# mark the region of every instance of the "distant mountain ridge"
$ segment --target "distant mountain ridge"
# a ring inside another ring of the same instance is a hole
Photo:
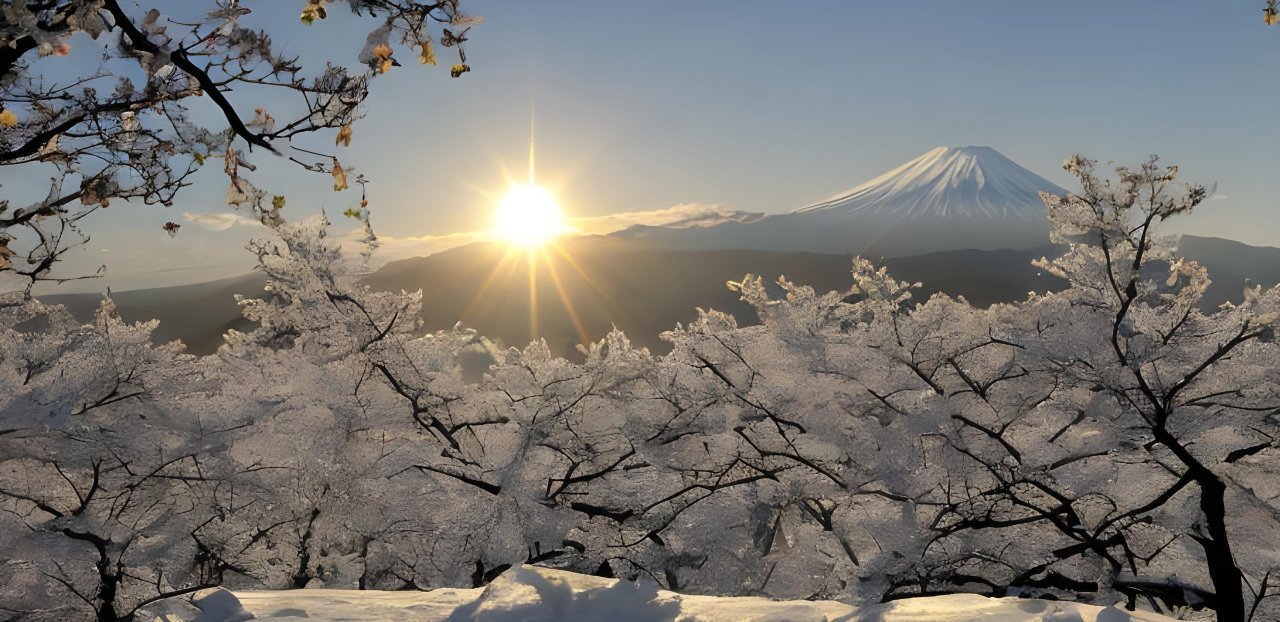
[[[771,282],[781,275],[822,292],[849,288],[851,255],[744,250],[676,251],[609,236],[568,239],[563,245],[589,279],[562,261],[553,265],[589,340],[601,339],[613,325],[625,331],[632,341],[661,353],[667,349],[658,334],[697,317],[696,307],[714,308],[734,315],[742,325],[757,322],[754,311],[724,285],[752,272]],[[459,321],[507,345],[522,346],[530,340],[527,273],[504,284],[482,287],[507,250],[496,244],[475,244],[428,256],[393,262],[363,279],[373,288],[386,291],[423,289],[423,321],[428,330],[446,329]],[[1031,259],[1060,252],[1060,247],[1045,246],[1020,250],[957,250],[879,260],[896,279],[924,283],[916,298],[922,300],[937,291],[962,296],[979,306],[1022,299],[1029,292],[1061,289],[1063,282],[1032,267]],[[156,341],[183,339],[193,353],[206,354],[216,350],[227,328],[248,329],[252,324],[241,317],[233,295],[260,296],[265,279],[255,272],[234,279],[170,288],[118,292],[112,296],[125,320],[161,319]],[[1207,266],[1212,280],[1202,308],[1208,311],[1226,301],[1240,302],[1246,278],[1265,287],[1280,283],[1280,248],[1255,247],[1228,240],[1183,235],[1179,253]],[[537,273],[539,301],[538,332],[558,355],[572,356],[581,336],[546,267]],[[43,296],[44,302],[64,304],[81,320],[90,318],[101,297],[90,293]]]

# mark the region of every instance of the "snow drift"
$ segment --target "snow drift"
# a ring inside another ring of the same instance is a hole
[[[654,622],[658,621],[745,622],[871,621],[882,622],[959,622],[996,620],[1003,622],[1163,622],[1171,619],[1156,614],[1059,601],[1011,598],[994,598],[965,594],[908,599],[861,608],[833,601],[783,601],[752,597],[723,597],[684,595],[659,589],[652,583],[620,581],[524,565],[509,570],[484,589],[444,589],[427,592],[390,592],[339,590],[248,591],[235,593],[240,605],[230,605],[220,590],[217,606],[203,612],[222,611],[239,613],[241,605],[258,619],[276,621],[429,622]]]

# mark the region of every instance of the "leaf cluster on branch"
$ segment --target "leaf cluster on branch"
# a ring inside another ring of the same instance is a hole
[[[92,213],[123,202],[171,206],[208,160],[220,158],[229,181],[227,204],[247,207],[268,226],[281,223],[280,202],[251,182],[250,152],[260,151],[291,160],[303,169],[333,176],[335,190],[347,189],[347,173],[336,154],[306,141],[306,136],[333,130],[337,146],[349,145],[372,79],[398,65],[395,49],[418,50],[424,63],[435,64],[434,42],[456,50],[460,61],[452,73],[468,72],[463,45],[480,18],[461,13],[458,1],[348,0],[350,10],[374,26],[353,69],[287,54],[273,40],[271,31],[245,27],[252,11],[237,0],[210,0],[167,7],[177,15],[109,0],[15,0],[0,10],[0,166],[15,167],[52,178],[45,198],[20,206],[0,199],[0,274],[18,275],[29,283],[48,278],[59,257],[88,239],[81,222]],[[301,22],[323,29],[329,0],[302,0]],[[103,51],[91,70],[67,70],[73,58],[83,67],[94,49]],[[263,106],[243,102],[287,101],[274,115]],[[173,236],[181,226],[161,218],[158,227]],[[368,221],[367,203],[362,196],[361,220]]]

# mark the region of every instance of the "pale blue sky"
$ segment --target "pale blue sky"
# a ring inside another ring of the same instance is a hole
[[[446,76],[451,57],[441,54],[442,68],[421,68],[409,50],[399,52],[404,66],[374,80],[367,112],[342,160],[368,173],[376,230],[392,237],[439,235],[486,228],[494,197],[505,187],[504,170],[524,174],[531,106],[536,99],[539,179],[559,186],[564,209],[579,216],[660,209],[683,203],[720,204],[747,211],[782,212],[825,198],[939,145],[988,145],[1061,186],[1074,188],[1059,164],[1074,151],[1105,162],[1136,163],[1152,152],[1180,166],[1185,179],[1218,184],[1218,197],[1176,228],[1191,232],[1280,247],[1280,128],[1280,29],[1262,25],[1262,0],[1072,1],[755,2],[751,0],[608,2],[598,0],[504,1],[464,0],[464,10],[484,17],[467,49],[473,72],[455,81]],[[187,212],[219,213],[226,183],[217,166],[168,213],[157,207],[122,210],[89,224],[96,239],[77,262],[107,257],[116,289],[236,274],[253,263],[242,247],[250,226],[213,233],[189,222],[175,241],[163,236],[158,225]],[[298,2],[244,1],[257,20],[273,25],[273,39],[305,57],[354,58],[370,25],[351,19],[340,6],[329,20],[306,29],[297,23]],[[332,218],[359,199],[354,193],[333,194],[324,179],[257,157],[270,190],[290,196],[286,215],[295,218],[327,208]],[[158,265],[169,271],[138,279],[140,270]],[[242,102],[247,117],[260,102]],[[21,185],[6,177],[6,192]]]

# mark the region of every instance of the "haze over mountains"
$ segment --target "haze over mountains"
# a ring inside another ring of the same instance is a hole
[[[523,346],[535,337],[545,338],[556,354],[572,356],[578,342],[599,339],[616,325],[635,342],[660,352],[667,350],[658,334],[697,317],[696,306],[730,312],[743,324],[756,322],[755,313],[724,285],[751,272],[772,281],[781,275],[821,291],[848,289],[851,257],[857,253],[884,264],[897,279],[923,283],[919,299],[940,291],[963,296],[979,306],[1020,299],[1029,292],[1057,289],[1063,283],[1029,265],[1032,259],[1059,251],[1048,243],[1048,226],[1039,192],[1067,192],[987,147],[939,148],[821,203],[751,222],[722,222],[713,226],[633,227],[609,236],[580,237],[558,241],[559,250],[542,253],[534,271],[536,314],[531,312],[529,273],[523,254],[514,262],[507,246],[489,243],[474,244],[423,257],[392,262],[363,279],[376,290],[423,290],[423,319],[426,330],[446,329],[459,321],[508,346]],[[256,274],[204,284],[116,293],[112,296],[126,320],[161,319],[157,339],[183,339],[193,353],[213,352],[227,329],[247,327],[232,294],[261,295],[263,276]],[[1222,239],[1183,236],[1179,251],[1208,267],[1212,282],[1203,305],[1207,310],[1227,301],[1239,301],[1246,278],[1265,286],[1280,282],[1280,249],[1250,246]],[[95,294],[43,296],[45,301],[67,304],[78,317],[88,318],[99,301]]]

